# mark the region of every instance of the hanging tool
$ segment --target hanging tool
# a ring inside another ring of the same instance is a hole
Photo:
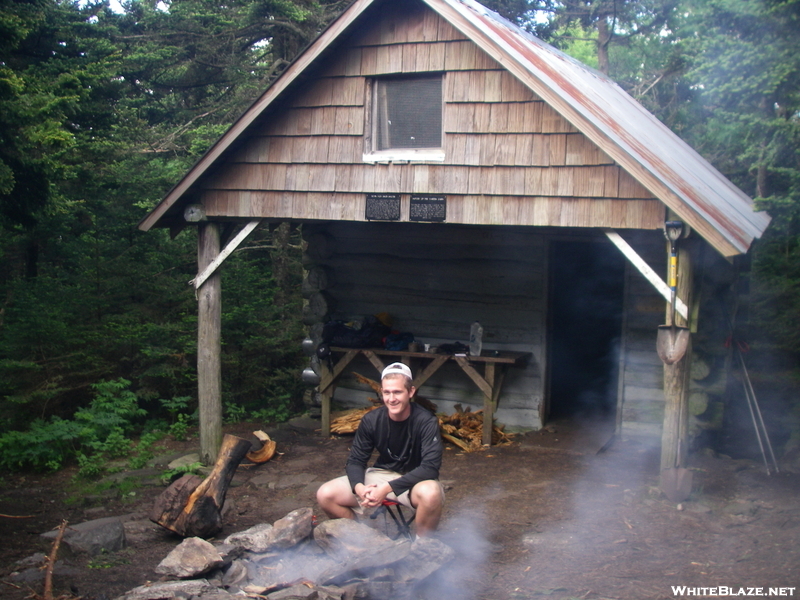
[[[675,309],[677,290],[677,241],[683,232],[683,224],[679,221],[666,221],[664,231],[665,235],[670,243],[669,276],[669,286],[671,290],[670,316],[669,323],[658,327],[657,344],[657,352],[659,357],[666,365],[670,365],[683,358],[687,350],[691,331],[686,327],[680,327],[675,324]]]

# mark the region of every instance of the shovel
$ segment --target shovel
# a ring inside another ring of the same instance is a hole
[[[657,353],[659,357],[667,366],[679,361],[685,354],[688,346],[690,332],[688,328],[675,325],[675,310],[677,287],[677,241],[681,234],[683,226],[679,221],[670,221],[665,224],[665,235],[670,242],[669,283],[671,290],[670,323],[658,326],[657,343]]]
[[[681,448],[679,439],[675,467],[673,468],[664,469],[661,474],[660,488],[670,501],[677,503],[684,501],[690,496],[692,489],[692,481],[693,475],[691,471],[685,468],[679,466],[681,459]]]

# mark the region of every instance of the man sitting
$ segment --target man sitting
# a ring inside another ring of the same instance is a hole
[[[432,413],[411,401],[416,391],[410,368],[403,363],[393,363],[383,370],[381,380],[383,406],[364,415],[357,430],[345,469],[346,475],[322,484],[317,493],[317,501],[330,518],[353,518],[364,509],[380,506],[384,500],[396,501],[416,510],[416,531],[419,536],[427,535],[437,528],[442,512],[444,493],[438,479],[443,450],[438,420]],[[367,469],[367,463],[374,449],[378,451],[378,457],[373,466]]]

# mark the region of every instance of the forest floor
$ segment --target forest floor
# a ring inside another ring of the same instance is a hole
[[[678,506],[668,501],[658,488],[658,449],[620,439],[598,455],[602,440],[581,430],[556,424],[552,429],[515,436],[513,444],[466,454],[448,444],[441,475],[447,490],[446,510],[438,535],[458,552],[442,600],[570,599],[659,599],[683,597],[677,587],[722,589],[695,591],[694,595],[759,595],[800,596],[800,474],[784,472],[768,475],[763,464],[698,451],[689,458],[695,486],[691,498]],[[63,518],[74,524],[106,516],[124,517],[128,545],[123,551],[92,557],[64,554],[54,577],[55,592],[91,600],[112,599],[135,587],[160,578],[153,569],[180,540],[147,520],[147,514],[164,486],[139,484],[121,493],[96,494],[68,470],[51,475],[4,475],[0,495],[0,514],[31,516],[24,519],[0,518],[0,598],[19,600],[42,592],[42,579],[9,576],[23,568],[17,561],[50,548],[40,534],[58,526]],[[262,522],[272,523],[296,508],[315,505],[315,489],[328,478],[342,474],[350,442],[348,437],[322,439],[306,419],[268,431],[278,443],[279,455],[263,465],[240,466],[226,497],[230,504],[220,538]],[[165,459],[198,450],[197,439],[165,446]],[[252,432],[264,425],[240,422],[225,431],[255,441]]]

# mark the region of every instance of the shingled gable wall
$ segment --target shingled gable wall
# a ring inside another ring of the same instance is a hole
[[[664,206],[585,137],[487,55],[421,3],[411,0],[385,4],[378,18],[368,12],[364,23],[316,69],[316,76],[283,103],[283,107],[263,116],[245,144],[204,186],[202,198],[208,217],[262,217],[282,219],[365,220],[365,193],[403,193],[403,218],[407,218],[408,193],[447,194],[447,223],[657,229],[663,224]],[[370,164],[363,162],[367,79],[372,76],[424,72],[444,72],[444,161],[440,163]]]

